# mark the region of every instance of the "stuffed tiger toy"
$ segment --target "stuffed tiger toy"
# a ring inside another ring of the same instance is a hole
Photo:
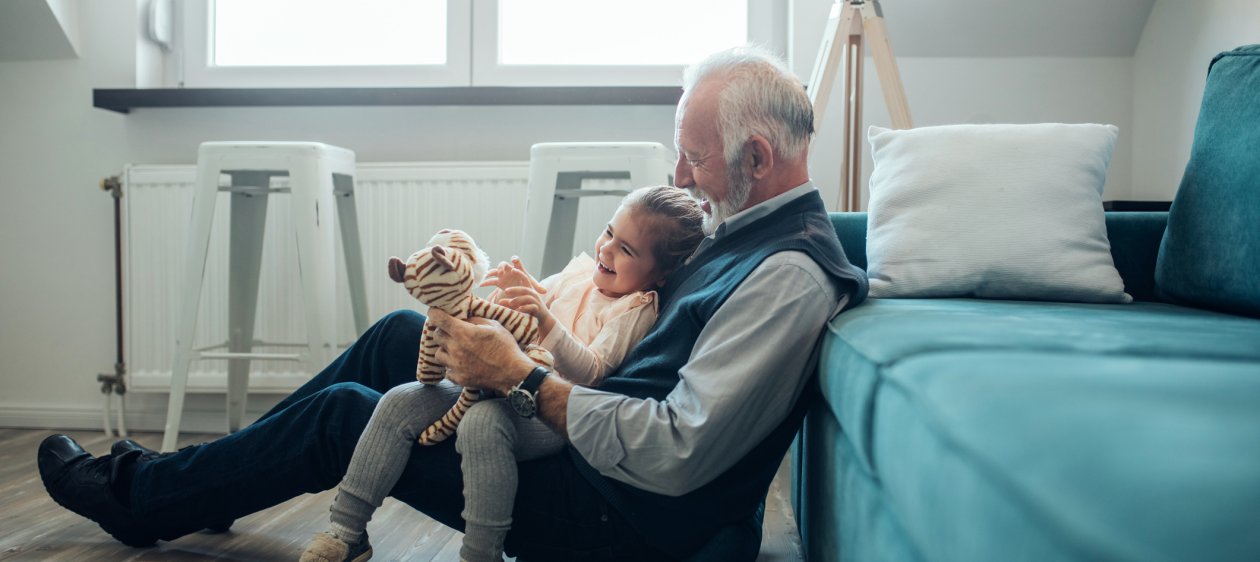
[[[458,230],[443,229],[431,238],[424,249],[414,253],[405,262],[394,256],[389,261],[390,278],[404,285],[411,295],[431,308],[436,308],[460,319],[480,317],[496,321],[507,329],[531,359],[540,365],[550,368],[554,362],[550,352],[532,343],[538,331],[538,322],[536,318],[475,296],[472,292],[488,272],[488,258],[468,234]],[[464,388],[457,401],[448,412],[422,432],[418,442],[424,445],[434,445],[453,435],[461,419],[480,396],[478,389]],[[446,368],[436,363],[435,358],[438,347],[434,340],[432,324],[426,322],[421,338],[416,379],[427,385],[435,385],[445,378]]]

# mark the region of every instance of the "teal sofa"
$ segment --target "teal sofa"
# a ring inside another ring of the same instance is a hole
[[[836,317],[828,326],[821,353],[817,403],[808,416],[793,450],[793,503],[809,561],[1260,560],[1260,45],[1223,53],[1211,65],[1189,165],[1170,212],[1106,213],[1106,223],[1114,262],[1135,302],[1122,305],[964,299],[873,299]],[[833,214],[833,222],[851,262],[866,267],[866,214]]]

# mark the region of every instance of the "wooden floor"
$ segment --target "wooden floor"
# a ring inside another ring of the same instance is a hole
[[[0,429],[0,561],[47,561],[82,562],[102,560],[119,561],[271,561],[296,560],[310,535],[324,529],[334,491],[302,496],[237,521],[230,532],[222,534],[197,533],[147,549],[132,549],[114,541],[93,523],[55,504],[44,491],[36,466],[37,445],[54,430]],[[456,561],[461,534],[440,525],[398,501],[388,498],[369,525],[375,554],[372,560]],[[760,562],[794,562],[803,560],[796,525],[789,506],[789,485],[785,462],[770,489]],[[99,431],[72,431],[68,433],[93,454],[106,454],[112,441]],[[132,434],[139,443],[156,448],[160,441],[160,433]],[[181,439],[181,446],[213,439],[214,435],[188,435]]]

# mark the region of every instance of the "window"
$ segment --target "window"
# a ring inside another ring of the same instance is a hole
[[[470,7],[467,0],[193,0],[175,3],[183,11],[182,72],[183,86],[198,87],[458,86],[467,84],[470,48],[468,31]]]
[[[786,4],[771,0],[426,0],[190,0],[174,4],[182,10],[183,32],[178,42],[183,68],[174,70],[186,87],[493,86],[679,85],[682,67],[712,51],[750,41],[781,48]]]
[[[724,0],[637,0],[633,2],[581,0],[481,0],[475,4],[473,17],[475,41],[472,81],[473,85],[679,85],[682,67],[711,52],[750,41],[769,42],[766,28],[750,26],[750,21],[767,21],[764,12],[771,11],[774,1]]]
[[[210,44],[213,64],[220,66],[363,66],[440,65],[446,62],[446,1],[412,2],[401,0],[360,0],[353,2],[307,1],[300,9],[286,2],[247,0],[217,0],[215,8]]]

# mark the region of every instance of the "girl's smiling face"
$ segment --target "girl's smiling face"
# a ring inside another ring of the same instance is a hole
[[[654,249],[657,234],[652,231],[652,220],[649,214],[622,205],[611,218],[604,231],[596,241],[595,250],[596,269],[593,273],[593,281],[597,289],[606,296],[618,297],[637,291],[652,290],[664,284],[665,276],[657,271]]]

